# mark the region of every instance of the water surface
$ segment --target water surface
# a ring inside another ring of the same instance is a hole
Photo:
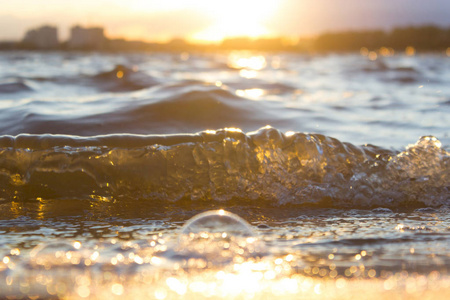
[[[238,52],[211,54],[165,53],[131,54],[3,52],[0,61],[0,298],[152,298],[161,299],[188,298],[265,299],[279,297],[286,299],[412,298],[447,299],[450,288],[448,270],[450,263],[450,170],[449,141],[450,59],[441,54],[379,56],[375,61],[357,54],[302,55]],[[192,225],[195,215],[219,209],[207,219]]]

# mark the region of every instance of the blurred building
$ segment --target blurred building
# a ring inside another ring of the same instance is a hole
[[[75,26],[71,28],[70,37],[68,44],[70,48],[81,49],[100,49],[104,46],[106,39],[104,34],[104,30],[102,27],[98,27],[84,28],[80,26]]]
[[[56,27],[48,26],[43,26],[38,28],[29,30],[26,33],[22,41],[26,46],[35,47],[35,48],[44,49],[55,48],[59,46],[58,37],[58,32]]]

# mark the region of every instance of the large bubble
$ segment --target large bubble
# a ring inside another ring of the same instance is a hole
[[[188,220],[181,230],[181,233],[186,235],[193,234],[199,234],[203,232],[214,234],[220,234],[228,236],[235,236],[250,237],[255,235],[250,225],[244,220],[235,214],[222,210],[215,210],[213,211],[209,211],[199,214]]]
[[[209,211],[199,214],[188,220],[182,228],[179,237],[174,257],[181,258],[180,264],[184,267],[190,269],[198,267],[189,265],[183,265],[183,262],[191,262],[190,258],[195,258],[197,262],[201,262],[200,268],[206,267],[219,266],[230,264],[240,259],[245,259],[262,255],[264,249],[264,245],[257,237],[248,223],[237,215],[223,210],[216,210],[214,211]]]

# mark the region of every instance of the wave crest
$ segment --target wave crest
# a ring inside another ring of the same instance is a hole
[[[449,204],[450,164],[449,154],[435,137],[424,137],[401,153],[369,145],[359,147],[324,135],[293,132],[284,133],[272,127],[265,127],[253,132],[245,133],[238,129],[224,129],[187,135],[112,135],[88,137],[39,135],[4,136],[0,138],[0,182],[4,188],[0,191],[2,200],[47,198],[58,199],[68,198],[116,201],[143,199],[171,202],[184,201],[221,201],[224,205],[237,199],[257,205],[314,205],[330,207],[370,207],[437,206]]]

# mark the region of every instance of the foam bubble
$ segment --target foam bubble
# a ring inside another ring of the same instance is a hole
[[[246,258],[264,255],[265,251],[264,243],[259,240],[248,223],[237,215],[221,210],[214,210],[199,214],[188,220],[182,228],[178,240],[175,257],[181,257],[185,261],[190,261],[189,258],[195,258],[199,261],[204,262],[200,266],[204,265],[213,266],[221,266],[234,263],[236,257]],[[188,264],[186,268],[198,268]]]
[[[209,211],[199,214],[188,220],[181,230],[181,234],[198,234],[202,232],[213,233],[224,233],[230,236],[253,236],[254,233],[250,225],[244,220],[235,214],[222,210],[212,210],[214,211]]]

